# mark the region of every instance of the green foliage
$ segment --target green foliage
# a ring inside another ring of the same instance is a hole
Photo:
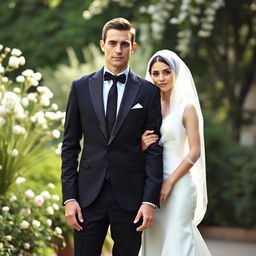
[[[57,225],[59,224],[56,213],[59,209],[59,196],[55,195],[53,186],[51,184],[50,192],[43,187],[37,186],[37,195],[28,187],[23,184],[24,179],[19,178],[17,181],[17,185],[15,188],[15,194],[13,193],[6,197],[0,196],[0,255],[7,256],[11,255],[16,256],[46,255],[46,251],[50,248],[56,250],[60,247],[66,246],[65,245],[62,234],[62,229]]]
[[[83,47],[84,60],[81,64],[75,52],[72,48],[67,48],[67,52],[69,61],[69,64],[60,64],[54,69],[48,67],[39,69],[44,75],[43,83],[47,85],[53,92],[54,96],[54,100],[63,111],[66,105],[67,98],[70,88],[71,84],[73,80],[96,71],[104,65],[104,57],[99,48],[92,44],[91,44],[84,48]],[[141,45],[131,57],[130,66],[135,72],[145,78],[146,67],[145,63],[147,63],[151,53],[151,48]]]
[[[24,71],[14,80],[9,79],[11,71],[17,70],[24,64],[25,60],[20,50],[16,49],[5,48],[0,45],[0,113],[0,177],[0,194],[4,195],[14,181],[16,177],[25,171],[34,169],[36,164],[44,160],[51,151],[54,152],[54,145],[56,145],[60,136],[64,115],[58,108],[56,104],[51,104],[50,100],[53,96],[50,90],[46,87],[38,85],[42,75],[29,69]]]
[[[67,61],[66,48],[70,46],[76,50],[79,54],[79,58],[82,58],[81,48],[91,42],[98,42],[100,37],[100,31],[98,35],[94,29],[99,27],[98,22],[85,21],[82,17],[82,10],[87,7],[85,1],[75,0],[70,1],[48,0],[18,0],[12,1],[6,0],[2,0],[0,7],[0,24],[1,30],[0,39],[0,43],[14,47],[19,47],[30,60],[30,67],[35,68],[47,66],[55,66],[59,63]],[[93,30],[87,30],[88,26]]]
[[[256,167],[255,152],[255,147],[249,147],[241,146],[233,142],[228,131],[223,128],[223,127],[215,125],[208,120],[207,119],[205,132],[206,142],[207,178],[208,196],[209,203],[207,212],[203,224],[212,225],[216,225],[237,226],[251,228],[256,228],[255,216],[256,204],[255,200],[256,194],[256,176],[255,171]]]

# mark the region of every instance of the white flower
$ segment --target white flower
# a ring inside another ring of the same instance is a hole
[[[10,151],[9,154],[13,157],[14,157],[18,156],[19,152],[17,149],[14,149]]]
[[[25,80],[24,76],[20,75],[16,77],[16,81],[19,83],[21,83],[25,82]]]
[[[44,199],[41,195],[37,195],[34,199],[35,204],[38,206],[42,206],[43,202],[44,204]]]
[[[13,125],[13,133],[19,135],[25,134],[25,129],[19,125],[15,125],[14,127]]]
[[[29,208],[24,208],[21,210],[21,214],[25,216],[29,216],[31,213],[31,209]]]
[[[52,194],[52,200],[55,201],[59,201],[60,199],[59,195],[54,194],[53,196]]]
[[[12,241],[12,236],[11,235],[7,235],[5,236],[7,241]]]
[[[40,221],[34,220],[32,222],[32,226],[35,228],[39,228],[41,224]]]
[[[0,52],[3,48],[3,45],[1,43],[0,46]]]
[[[38,86],[37,89],[37,91],[41,94],[47,95],[50,99],[51,98],[53,97],[53,94],[49,88],[45,86]]]
[[[54,102],[51,106],[53,110],[57,111],[58,109],[58,105],[55,103]]]
[[[20,97],[14,93],[9,91],[8,91],[4,94],[2,102],[2,112],[6,114],[13,113],[18,117],[22,117],[24,114],[24,110],[20,103]]]
[[[198,36],[201,37],[205,38],[210,36],[210,32],[209,31],[201,30],[198,32]]]
[[[8,77],[3,77],[2,80],[3,83],[7,83],[9,81]]]
[[[27,96],[27,98],[30,100],[28,101],[35,102],[36,104],[37,100],[37,94],[35,93],[29,93]]]
[[[7,48],[6,46],[5,51],[7,53],[11,52],[11,50],[8,46]]]
[[[25,191],[25,194],[28,199],[34,198],[35,194],[34,193],[31,189],[29,189]]]
[[[28,98],[24,97],[21,99],[21,104],[25,107],[27,107],[29,105],[29,101]]]
[[[2,164],[1,166],[0,164],[0,170],[4,169],[3,168]]]
[[[47,219],[47,224],[48,226],[52,226],[52,220],[51,219]]]
[[[17,200],[17,197],[14,195],[12,195],[9,200],[11,202],[13,202]]]
[[[43,118],[44,116],[44,112],[43,111],[39,111],[35,113],[35,117],[38,118]]]
[[[54,210],[58,211],[59,209],[59,205],[55,203],[52,205],[52,206]]]
[[[28,250],[29,248],[30,250],[30,244],[29,243],[25,243],[24,242],[23,247]]]
[[[57,234],[61,235],[62,233],[62,229],[60,227],[56,227],[55,230]]]
[[[17,185],[19,185],[25,182],[27,180],[23,177],[17,177],[16,181],[15,181]]]
[[[37,121],[35,120],[37,120],[35,116],[32,116],[30,119],[33,123]]]
[[[50,215],[54,215],[54,211],[53,207],[49,206],[46,208],[47,213]]]
[[[15,93],[20,94],[21,93],[21,89],[17,87],[16,86],[13,90]]]
[[[40,103],[41,105],[46,107],[50,105],[50,101],[48,96],[44,95],[42,95],[40,99]]]
[[[60,137],[60,131],[56,129],[55,128],[52,132],[53,137],[57,139]]]
[[[61,156],[61,150],[58,146],[54,151],[55,155],[59,156],[60,154]]]
[[[30,80],[31,85],[36,86],[39,84],[37,80],[33,77],[31,77]]]
[[[43,117],[41,117],[37,119],[37,121],[39,125],[43,125],[46,124],[46,119]]]
[[[33,77],[38,81],[40,81],[42,78],[42,74],[39,72],[35,72],[37,73],[34,73]]]
[[[19,58],[18,58],[15,56],[11,56],[9,59],[8,65],[13,68],[18,68],[19,66]]]
[[[2,209],[3,212],[9,212],[10,208],[7,206],[3,206]]]
[[[0,116],[0,127],[2,127],[6,122],[4,118]]]
[[[21,55],[18,59],[19,61],[19,65],[22,66],[26,63],[26,61],[24,57],[22,56]]]
[[[22,53],[19,49],[13,48],[11,52],[11,55],[16,56],[17,56],[17,57],[21,55]]]
[[[29,222],[28,222],[25,220],[23,220],[20,224],[20,228],[23,229],[28,229],[30,225]]]
[[[26,70],[22,72],[22,75],[26,77],[30,77],[33,76],[34,73],[33,70],[29,69],[26,69]]]
[[[82,13],[84,14],[82,14],[84,19],[89,20],[92,16],[90,12],[90,11],[87,10]]]
[[[48,186],[50,189],[54,189],[55,187],[56,186],[52,183],[49,183]],[[54,195],[53,194],[53,196],[54,196]]]
[[[3,249],[4,246],[2,242],[0,244],[0,249]],[[1,45],[0,44],[0,46],[1,46]]]
[[[4,67],[0,64],[0,74],[3,74],[5,71]]]
[[[47,191],[43,191],[43,193],[42,191],[40,195],[45,199],[50,199],[51,197],[50,193]]]

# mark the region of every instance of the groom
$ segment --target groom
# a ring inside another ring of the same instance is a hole
[[[159,196],[162,180],[162,148],[156,142],[143,153],[141,149],[141,136],[145,130],[153,130],[156,134],[160,135],[161,118],[159,89],[155,86],[134,74],[129,68],[128,64],[131,53],[136,50],[135,35],[135,30],[129,22],[121,17],[107,22],[103,28],[100,45],[105,57],[105,64],[103,68],[96,72],[85,76],[73,82],[67,106],[65,128],[62,149],[62,182],[63,202],[65,206],[65,215],[68,222],[74,229],[74,244],[76,256],[99,256],[109,225],[111,229],[111,236],[114,241],[113,256],[137,256],[140,248],[142,231],[150,227],[154,218],[154,208],[159,205]],[[78,156],[81,151],[80,142],[83,137],[83,142],[81,155],[78,161]]]

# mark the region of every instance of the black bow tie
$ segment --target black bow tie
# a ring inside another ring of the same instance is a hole
[[[119,82],[123,84],[125,83],[126,79],[126,75],[124,74],[119,75],[117,76],[118,75],[113,75],[110,73],[106,71],[104,75],[104,80],[112,80],[116,82],[118,81]]]

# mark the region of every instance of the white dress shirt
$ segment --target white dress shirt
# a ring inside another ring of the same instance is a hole
[[[126,74],[126,80],[124,84],[123,84],[118,81],[117,84],[117,94],[118,92],[117,101],[117,113],[115,114],[119,114],[118,113],[122,99],[124,92],[125,87],[127,80],[129,72],[129,67],[127,67],[124,71],[116,75]],[[103,99],[105,114],[106,115],[107,106],[108,94],[111,87],[113,83],[113,81],[111,80],[104,80],[104,77],[103,79]],[[114,75],[116,74],[114,74],[105,67],[104,68],[103,74],[105,74],[106,71]]]

